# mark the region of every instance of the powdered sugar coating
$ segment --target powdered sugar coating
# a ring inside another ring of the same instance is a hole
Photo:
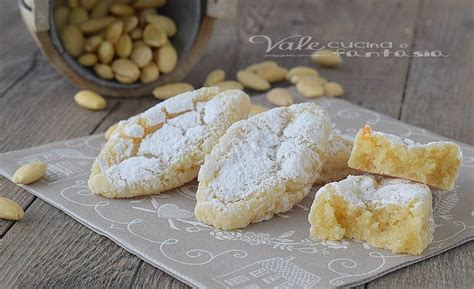
[[[384,207],[390,204],[394,204],[404,206],[408,205],[411,201],[415,200],[420,203],[427,203],[431,204],[431,192],[428,186],[404,179],[389,178],[370,175],[364,175],[360,176],[348,176],[346,179],[328,184],[320,189],[322,191],[332,188],[333,193],[338,194],[353,205],[360,207],[369,202],[378,206]],[[315,197],[318,198],[318,192]]]
[[[234,122],[247,117],[250,109],[250,101],[248,96],[240,90],[227,91],[224,95],[214,88],[204,88],[179,95],[161,103],[140,114],[120,123],[117,131],[105,146],[95,162],[89,182],[90,191],[109,197],[130,197],[156,193],[176,187],[195,178],[204,158],[228,127]]]
[[[141,157],[136,157],[127,159],[118,164],[110,167],[107,173],[110,178],[114,179],[115,184],[120,187],[125,187],[129,183],[136,183],[143,182],[145,183],[152,180],[155,176],[162,168],[160,163],[151,158]]]
[[[144,128],[138,124],[136,123],[132,123],[128,125],[126,125],[123,127],[123,131],[128,137],[135,138],[140,138],[144,136]]]
[[[330,122],[328,114],[313,103],[304,103],[270,110],[233,124],[205,160],[199,174],[199,184],[195,214],[199,219],[216,227],[228,229],[244,227],[251,223],[271,218],[276,213],[289,210],[307,194],[318,175],[322,164],[320,154],[326,150],[330,128]]]
[[[439,141],[437,141],[429,142],[425,144],[418,143],[410,139],[406,138],[402,138],[396,135],[391,134],[383,132],[376,131],[372,131],[371,133],[376,136],[380,136],[389,139],[392,143],[396,144],[400,144],[407,148],[407,149],[418,148],[423,148],[431,146],[443,145],[449,142]],[[462,152],[460,149],[459,153],[458,158],[462,159]]]
[[[375,131],[371,132],[375,135],[381,136],[390,139],[393,143],[400,144],[401,144],[407,147],[411,147],[422,146],[422,144],[417,143],[410,139],[403,139],[400,137],[399,136],[387,133]],[[434,142],[432,143],[436,143],[438,142]]]
[[[142,113],[142,118],[146,121],[146,125],[149,126],[155,126],[164,123],[166,120],[166,115],[161,106],[155,106]]]

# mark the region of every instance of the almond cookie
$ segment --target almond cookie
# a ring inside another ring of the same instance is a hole
[[[408,179],[426,184],[439,189],[448,190],[452,190],[459,172],[462,161],[461,149],[455,143],[449,142],[431,142],[427,144],[419,144],[409,139],[403,139],[394,135],[378,132],[373,132],[369,126],[365,126],[358,133],[355,140],[353,149],[348,164],[352,168],[372,173],[379,174]]]
[[[317,192],[308,218],[311,225],[310,233],[312,237],[328,240],[338,240],[345,237],[354,239],[367,241],[370,245],[391,250],[395,253],[408,253],[417,255],[422,253],[431,242],[434,225],[432,213],[432,197],[430,189],[426,185],[406,180],[366,175],[362,176],[350,176],[341,181],[328,184],[323,187]]]
[[[231,126],[206,158],[198,176],[199,184],[196,196],[197,200],[195,214],[198,219],[217,228],[230,229],[243,228],[250,224],[270,219],[275,214],[289,210],[309,193],[312,185],[318,177],[323,162],[321,154],[327,149],[328,139],[331,129],[330,118],[326,111],[312,103],[304,103],[270,110],[238,122]]]
[[[209,153],[213,147],[231,124],[247,117],[250,110],[250,100],[247,94],[239,90],[230,90],[219,93],[217,88],[211,87],[184,93],[164,101],[144,112],[125,121],[121,121],[100,153],[93,165],[91,175],[88,183],[91,192],[110,198],[126,198],[154,194],[180,186],[196,177],[205,155]]]
[[[332,133],[329,138],[328,149],[323,153],[324,162],[323,166],[321,170],[320,175],[314,185],[322,185],[331,182],[338,181],[345,178],[351,174],[360,174],[358,170],[352,169],[348,166],[348,161],[350,157],[352,148],[353,146],[353,142],[335,133]]]

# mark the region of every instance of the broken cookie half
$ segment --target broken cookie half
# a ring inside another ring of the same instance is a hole
[[[275,214],[289,210],[306,196],[317,178],[324,161],[321,155],[326,151],[331,130],[330,118],[326,111],[312,103],[304,103],[270,110],[233,124],[206,158],[198,177],[199,182],[195,214],[198,219],[217,228],[230,229],[243,228],[250,224],[270,219]]]
[[[350,176],[341,181],[330,183],[320,188],[316,195],[308,218],[311,225],[310,233],[312,237],[327,240],[338,240],[345,237],[354,239],[367,241],[370,245],[391,250],[395,253],[421,254],[432,241],[434,226],[432,211],[432,195],[428,186],[407,180],[368,175],[361,176]]]
[[[210,87],[184,93],[164,101],[144,112],[119,123],[118,127],[103,148],[93,165],[88,184],[91,192],[110,198],[126,198],[154,194],[180,186],[196,177],[205,155],[209,153],[219,139],[234,122],[247,118],[250,110],[250,100],[247,94],[240,90],[229,90],[219,93],[218,88]]]
[[[348,164],[352,168],[372,173],[407,179],[423,183],[436,188],[449,191],[454,189],[455,182],[458,175],[462,162],[462,152],[459,146],[452,142],[448,142],[440,141],[423,144],[416,143],[409,139],[402,139],[397,136],[385,133],[373,131],[367,124],[364,128],[360,129],[356,137]]]

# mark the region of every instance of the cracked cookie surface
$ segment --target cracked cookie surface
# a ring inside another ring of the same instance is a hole
[[[198,175],[199,184],[196,196],[197,200],[195,214],[198,219],[217,228],[229,229],[244,228],[249,224],[269,219],[275,214],[289,210],[309,193],[312,185],[318,177],[323,161],[320,156],[327,148],[329,135],[331,131],[330,118],[326,111],[312,103],[304,103],[270,110],[233,124],[207,157]]]
[[[219,93],[218,89],[211,87],[184,93],[162,102],[142,113],[119,123],[118,127],[103,148],[93,165],[88,184],[91,192],[110,198],[126,198],[154,194],[180,186],[196,177],[205,155],[209,153],[218,140],[233,123],[247,117],[250,110],[250,100],[247,94],[240,90],[230,90]]]

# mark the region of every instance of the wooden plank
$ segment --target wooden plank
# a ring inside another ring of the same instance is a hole
[[[1,30],[2,41],[3,45],[0,45],[0,58],[1,62],[0,69],[0,97],[20,79],[25,76],[34,65],[36,56],[36,55],[40,54],[22,21],[18,8],[18,1],[5,1],[2,5],[2,9],[0,9],[0,27],[4,28]],[[8,40],[8,45],[6,45],[6,40]]]
[[[474,270],[473,261],[474,241],[463,245],[456,248],[429,259],[409,266],[401,269],[368,283],[368,289],[379,288],[389,289],[408,288],[471,288],[474,281]]]
[[[446,1],[436,0],[425,2],[419,24],[415,48],[418,51],[431,50],[439,50],[450,57],[414,58],[411,66],[401,118],[404,121],[433,131],[445,136],[470,144],[474,144],[474,122],[473,99],[474,83],[472,79],[474,72],[474,66],[472,62],[474,58],[474,21],[472,17],[473,5],[472,1],[466,0]]]
[[[0,274],[3,288],[36,288],[40,287],[75,288],[87,288],[128,287],[136,270],[140,260],[105,237],[95,233],[80,224],[60,211],[41,200],[37,199],[28,210],[23,220],[16,223],[12,233],[6,234],[0,242]]]
[[[471,61],[474,57],[474,27],[472,17],[473,6],[472,1],[465,0],[449,1],[436,0],[424,2],[417,29],[417,36],[414,47],[415,51],[434,50],[440,50],[450,56],[445,58],[414,58],[411,62],[405,98],[401,113],[401,120],[431,130],[447,137],[462,141],[474,145],[474,120],[472,91],[474,91],[474,83],[472,79],[474,68]],[[369,288],[403,288],[407,287],[430,288],[471,288],[474,281],[474,243],[470,242],[433,258],[400,270],[369,284]]]
[[[142,262],[131,284],[130,288],[158,288],[162,289],[167,288],[178,289],[191,288],[185,284],[164,272],[143,261]]]

